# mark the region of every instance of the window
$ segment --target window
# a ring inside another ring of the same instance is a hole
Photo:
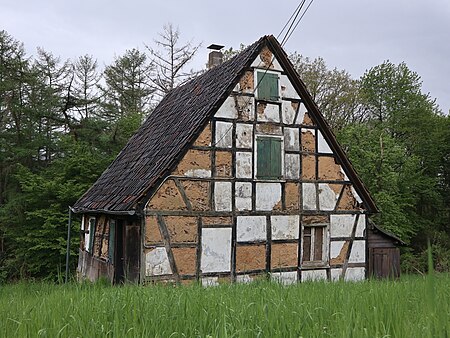
[[[279,101],[279,83],[278,74],[274,73],[271,73],[263,71],[257,71],[257,93],[258,99],[270,101]]]
[[[110,220],[109,236],[108,245],[108,259],[113,265],[114,263],[114,258],[115,238],[115,229],[116,221],[114,220]]]
[[[273,137],[258,137],[256,141],[257,141],[257,162],[256,175],[258,179],[282,179],[282,139]]]
[[[90,217],[89,220],[89,229],[87,234],[86,243],[86,248],[88,252],[92,253],[93,249],[94,238],[95,236],[96,221],[95,217]]]
[[[305,226],[303,230],[303,242],[302,263],[322,263],[326,261],[324,246],[325,248],[326,239],[326,226]]]

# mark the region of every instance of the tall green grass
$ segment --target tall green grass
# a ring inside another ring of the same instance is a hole
[[[19,284],[2,286],[0,290],[0,337],[233,337],[439,337],[448,337],[450,333],[450,275],[435,275],[431,281],[428,277],[416,277],[406,276],[398,281],[368,281],[356,283],[322,283],[316,282],[285,286],[264,281],[246,285],[238,284],[204,288],[198,285],[183,287],[157,286],[140,287],[129,285],[114,287],[97,284],[71,284],[67,285],[33,284]]]

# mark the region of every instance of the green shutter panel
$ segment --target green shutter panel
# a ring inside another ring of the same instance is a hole
[[[269,76],[268,78],[269,92],[269,99],[272,101],[276,101],[279,99],[278,86],[278,75],[276,74],[265,74]]]
[[[271,146],[270,150],[271,156],[270,171],[270,176],[273,178],[277,178],[281,179],[282,178],[281,167],[282,163],[281,152],[281,139],[271,139]]]
[[[261,138],[257,139],[257,177],[260,178],[267,178],[268,175],[270,175],[270,169],[268,164],[270,163],[270,140],[265,138]]]
[[[267,75],[269,75],[262,72],[257,72],[257,83],[258,99],[269,99],[270,95],[270,90],[267,79],[268,79]]]
[[[279,99],[278,78],[278,74],[269,73],[261,72],[257,72],[258,97],[258,99],[262,99],[272,101],[276,101]]]
[[[115,224],[116,224],[115,220],[111,220],[110,223],[109,235],[108,248],[108,256],[109,260],[113,265],[114,263],[114,258],[115,238]]]

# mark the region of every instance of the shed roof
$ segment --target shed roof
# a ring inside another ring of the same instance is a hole
[[[296,89],[300,94],[306,107],[337,155],[358,193],[364,201],[369,212],[377,212],[375,204],[354,170],[323,117],[278,41],[272,36],[264,36],[231,59],[213,68],[185,84],[170,91],[143,124],[131,138],[116,158],[87,192],[73,206],[74,212],[92,212],[133,214],[140,211],[140,203],[148,197],[161,180],[174,168],[181,157],[234,88],[244,71],[248,68],[264,46],[269,46]]]

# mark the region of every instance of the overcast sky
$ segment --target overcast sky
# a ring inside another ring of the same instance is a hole
[[[182,39],[202,43],[203,48],[192,64],[193,69],[203,67],[207,57],[206,45],[214,43],[236,48],[240,43],[249,44],[266,34],[278,34],[300,1],[238,1],[234,0],[212,1],[192,0],[188,1],[98,0],[0,0],[0,30],[5,30],[16,39],[24,43],[29,54],[33,54],[38,46],[63,58],[74,58],[88,53],[97,58],[100,64],[107,64],[126,50],[137,47],[143,50],[144,44],[150,44],[168,21],[179,27]],[[426,1],[410,0],[315,0],[285,47],[288,53],[295,51],[312,58],[322,56],[330,68],[345,69],[358,79],[366,70],[387,60],[395,63],[404,62],[421,76],[423,81],[423,90],[435,98],[443,111],[447,113],[450,107],[450,0],[430,0]]]

